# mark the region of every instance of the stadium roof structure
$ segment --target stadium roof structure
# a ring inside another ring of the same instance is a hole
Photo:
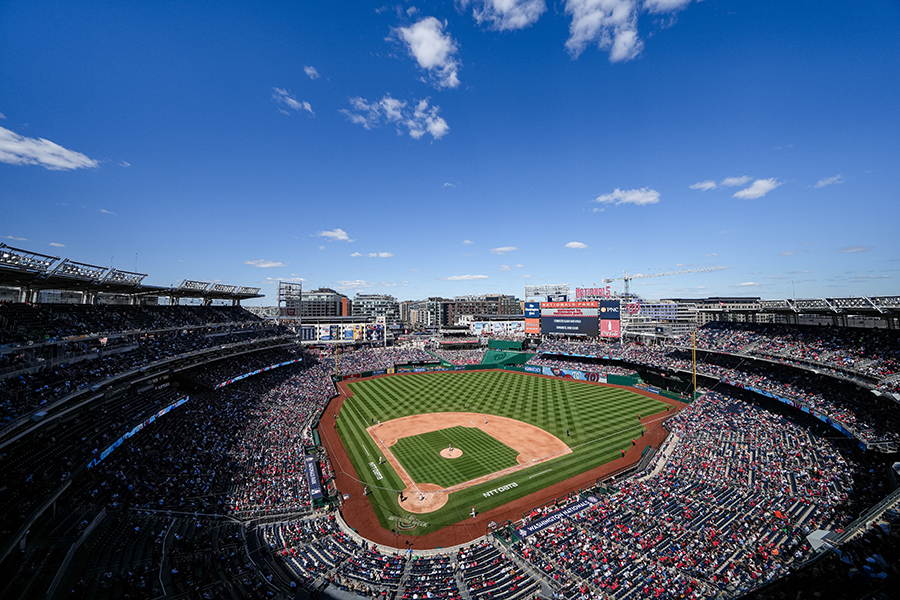
[[[31,291],[58,290],[97,294],[102,293],[138,297],[201,298],[205,300],[226,300],[237,301],[262,297],[259,287],[245,287],[198,281],[184,280],[177,286],[169,287],[146,285],[142,283],[147,274],[132,272],[78,262],[69,259],[16,248],[0,242],[0,286],[24,289]]]

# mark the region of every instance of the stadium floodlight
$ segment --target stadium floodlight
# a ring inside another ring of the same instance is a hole
[[[42,273],[48,270],[61,257],[47,255],[16,248],[9,246],[4,243],[0,243],[0,265],[15,268],[26,271],[34,271]]]
[[[190,280],[184,279],[179,285],[177,289],[198,292],[203,292],[207,290],[212,284],[206,282]]]
[[[103,283],[110,283],[132,285],[136,287],[140,287],[142,281],[148,274],[124,271],[116,269],[111,269],[103,279]]]
[[[220,293],[232,294],[237,290],[237,286],[216,283],[211,286],[210,291]]]
[[[237,294],[240,295],[248,295],[257,296],[261,288],[257,287],[239,287]]]
[[[107,271],[108,267],[102,267],[85,263],[76,262],[69,259],[65,259],[51,272],[47,276],[60,276],[75,279],[98,282],[102,280],[104,275]]]

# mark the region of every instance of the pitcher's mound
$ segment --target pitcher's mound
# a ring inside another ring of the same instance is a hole
[[[448,493],[443,491],[441,487],[433,484],[416,484],[405,489],[398,499],[400,506],[409,512],[421,514],[431,512],[437,510],[445,505],[448,500]]]
[[[440,455],[445,458],[454,459],[460,457],[463,453],[462,449],[454,448],[452,449],[446,448],[440,451]]]

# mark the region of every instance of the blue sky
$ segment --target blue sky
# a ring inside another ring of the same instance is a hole
[[[186,278],[263,287],[264,304],[275,303],[275,280],[304,281],[304,288],[331,287],[347,293],[389,293],[403,299],[499,292],[522,296],[525,283],[600,284],[605,277],[722,265],[720,271],[635,280],[632,289],[648,298],[748,295],[770,298],[897,294],[900,274],[900,2],[880,0],[864,3],[703,0],[468,0],[382,4],[355,2],[0,2],[0,242],[93,264],[149,273],[146,282],[166,286]]]

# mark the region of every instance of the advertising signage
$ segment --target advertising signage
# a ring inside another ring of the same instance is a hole
[[[540,318],[540,302],[526,302],[524,307],[525,311],[525,319],[535,319]]]
[[[540,321],[541,334],[563,334],[574,335],[597,336],[599,323],[597,317],[542,317]]]
[[[601,319],[613,319],[618,320],[620,317],[620,302],[616,299],[611,301],[600,301],[597,303],[599,306],[599,315]]]

